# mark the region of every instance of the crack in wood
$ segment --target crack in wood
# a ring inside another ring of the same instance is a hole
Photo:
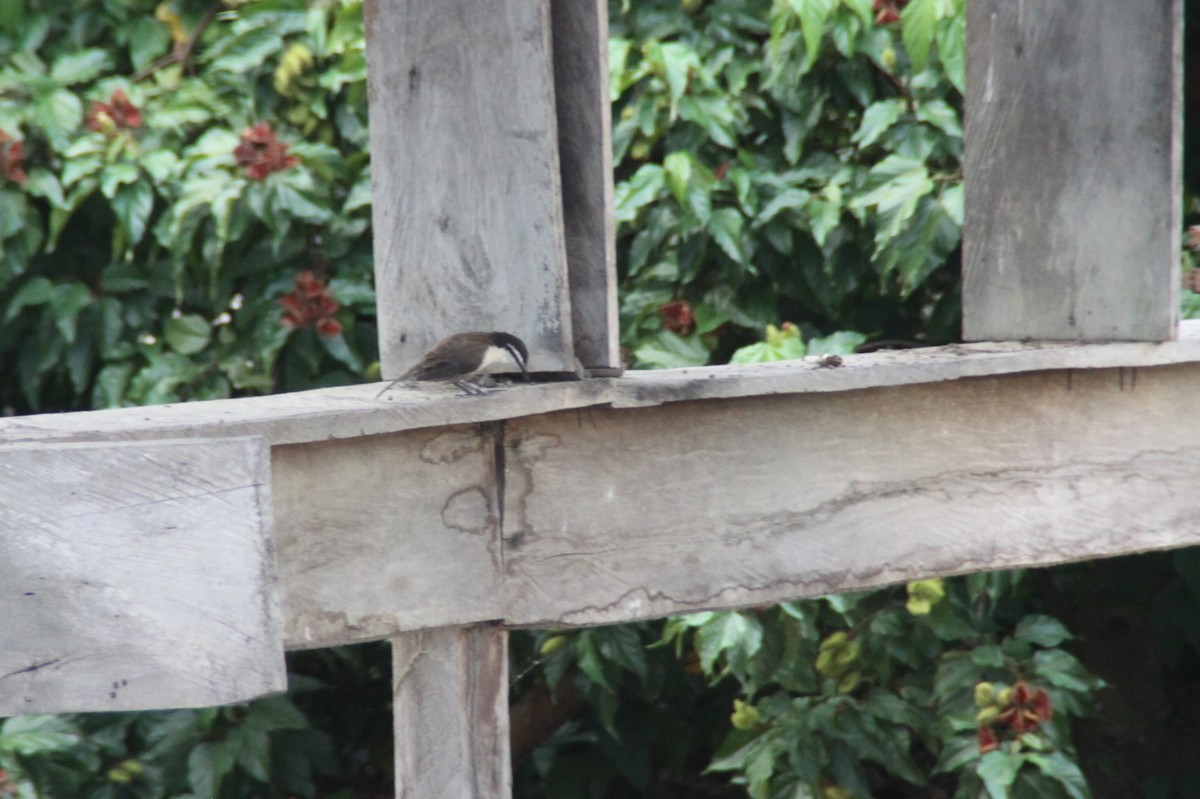
[[[49,666],[57,664],[66,659],[64,655],[60,657],[32,664],[26,667],[12,671],[4,675],[0,675],[0,679],[5,679],[22,674],[31,673],[38,671]]]

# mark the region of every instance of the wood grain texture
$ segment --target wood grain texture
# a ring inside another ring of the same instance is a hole
[[[272,452],[282,593],[285,598],[285,633],[290,649],[384,638],[405,630],[466,623],[501,616],[499,514],[496,498],[494,431],[478,426],[460,426],[343,441],[276,447]]]
[[[396,796],[400,799],[507,799],[511,794],[508,711],[507,632],[496,624],[408,633],[392,640],[393,658]]]
[[[51,441],[92,441],[251,435],[263,435],[272,446],[356,438],[409,430],[500,420],[593,406],[635,407],[698,399],[727,399],[763,395],[836,392],[1049,370],[1133,368],[1200,362],[1200,325],[1184,322],[1180,342],[1104,344],[993,342],[847,356],[840,368],[824,368],[810,361],[628,372],[619,379],[592,379],[575,382],[517,385],[477,397],[462,396],[456,387],[437,385],[400,386],[378,398],[383,384],[360,385],[262,397],[99,411],[0,418],[0,443]]]
[[[551,0],[557,122],[574,349],[583,366],[590,369],[620,368],[616,298],[615,236],[608,59],[608,8],[605,0]]]
[[[442,337],[465,330],[505,330],[520,336],[529,347],[532,371],[574,371],[557,142],[548,0],[369,0],[366,8],[376,274],[383,375],[396,378]]]
[[[968,6],[963,310],[965,339],[1167,340],[1173,337],[1178,316],[1181,156],[1181,5],[1179,0],[1151,0],[1145,3],[1097,0],[1084,13],[1070,4],[996,0],[973,0]]]
[[[516,420],[509,424],[504,562],[507,622],[514,625],[549,626],[611,623],[705,609],[753,605],[853,590],[937,575],[1057,563],[1200,543],[1200,499],[1193,482],[1200,432],[1188,419],[1200,366],[1153,369],[1045,373],[819,395],[799,395],[688,403],[624,411],[596,409]]]
[[[269,459],[263,439],[240,438],[130,443],[0,446],[0,621],[0,716],[71,711],[108,711],[217,705],[243,701],[287,687],[272,545]]]

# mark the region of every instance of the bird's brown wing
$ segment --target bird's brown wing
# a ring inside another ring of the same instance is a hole
[[[451,380],[469,375],[473,365],[462,360],[434,351],[429,353],[419,362],[401,377],[402,380],[432,381],[443,380]]]

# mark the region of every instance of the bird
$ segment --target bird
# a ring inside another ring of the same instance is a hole
[[[484,393],[479,387],[469,381],[495,365],[510,361],[517,365],[528,381],[529,375],[527,367],[528,351],[523,341],[514,335],[500,331],[459,333],[440,340],[423,356],[419,362],[379,392],[377,398],[401,381],[429,381],[452,382],[468,394]]]

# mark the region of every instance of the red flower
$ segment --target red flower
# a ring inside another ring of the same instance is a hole
[[[141,126],[142,122],[140,111],[129,99],[123,89],[116,89],[112,94],[108,103],[93,101],[90,105],[85,118],[86,127],[90,130],[111,135],[122,129],[133,129]]]
[[[695,330],[695,319],[694,310],[690,303],[684,300],[675,300],[664,304],[658,309],[662,322],[662,326],[666,329],[681,335],[688,335]]]
[[[1036,730],[1040,724],[1049,720],[1052,715],[1052,706],[1050,698],[1046,691],[1040,688],[1035,690],[1022,680],[1013,686],[1010,706],[999,716],[998,721],[1009,726],[1018,735]]]
[[[997,738],[991,728],[986,726],[980,726],[978,729],[978,743],[980,754],[984,754],[996,750],[999,745]]]
[[[876,12],[875,22],[880,25],[889,24],[899,21],[900,17],[900,12],[907,4],[909,0],[873,0],[872,9]]]
[[[306,270],[296,274],[294,290],[280,298],[279,303],[284,309],[281,319],[282,325],[292,328],[314,327],[320,336],[329,337],[340,334],[343,330],[343,325],[333,316],[340,308],[338,301],[330,295],[324,281],[311,271]]]
[[[23,167],[24,150],[22,141],[14,139],[0,128],[0,175],[13,182],[23,184],[27,177]]]
[[[275,133],[267,122],[261,122],[251,128],[245,129],[241,134],[240,142],[233,152],[239,166],[246,168],[248,177],[255,180],[263,180],[269,175],[300,163],[296,156],[288,154],[288,146],[278,141]]]

